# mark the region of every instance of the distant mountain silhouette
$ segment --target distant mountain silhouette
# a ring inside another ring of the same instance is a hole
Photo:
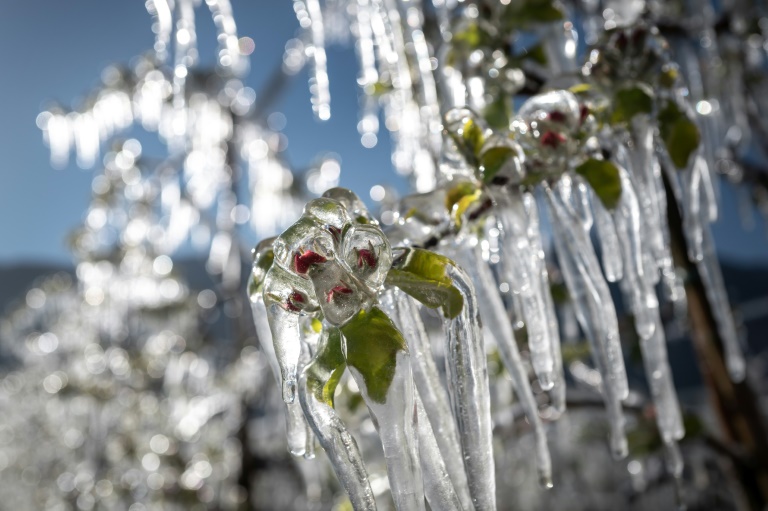
[[[24,299],[28,290],[36,285],[37,281],[58,272],[64,272],[74,277],[75,269],[73,265],[63,265],[40,263],[19,263],[15,264],[0,265],[0,313],[4,313],[8,308],[19,301]],[[174,261],[174,271],[179,273],[183,278],[185,283],[193,290],[201,290],[213,287],[213,281],[205,269],[205,262],[201,260],[187,260]],[[248,266],[244,264],[241,277],[245,279],[250,270]]]
[[[725,261],[722,264],[724,278],[732,305],[735,309],[737,322],[742,322],[747,329],[748,354],[755,354],[768,350],[768,277],[768,266],[752,265],[740,265]],[[24,299],[26,292],[41,278],[62,271],[74,276],[74,267],[52,264],[23,263],[15,265],[0,266],[0,312]],[[674,370],[676,384],[681,387],[697,387],[701,384],[697,366],[689,362],[695,358],[690,342],[677,342],[686,338],[671,330],[667,333],[671,342],[668,347],[670,360]],[[174,268],[185,280],[190,289],[199,290],[212,287],[213,281],[206,271],[204,260],[179,260],[174,263]],[[244,280],[251,270],[244,264],[242,276]]]

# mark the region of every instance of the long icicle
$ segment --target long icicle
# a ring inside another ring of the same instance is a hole
[[[560,343],[559,326],[551,291],[548,271],[546,265],[546,259],[541,237],[540,223],[537,204],[533,194],[525,192],[523,196],[523,201],[528,218],[528,237],[532,252],[532,266],[538,275],[539,296],[543,298],[544,311],[552,353],[554,378],[553,387],[549,391],[553,408],[559,413],[564,413],[566,406],[566,386],[563,369],[563,363]]]
[[[472,509],[472,502],[469,492],[466,473],[464,467],[456,424],[452,415],[448,395],[440,380],[439,372],[431,353],[430,340],[423,323],[416,302],[397,288],[392,288],[380,297],[381,305],[394,321],[406,339],[411,355],[411,363],[414,381],[422,404],[426,411],[449,474],[463,507],[467,509]]]
[[[538,413],[538,407],[529,382],[528,373],[521,359],[510,321],[507,318],[506,312],[490,268],[483,260],[478,247],[465,243],[452,252],[458,263],[467,271],[470,278],[475,284],[478,300],[482,305],[480,312],[482,322],[490,331],[496,340],[503,363],[512,378],[515,389],[529,422],[533,428],[535,440],[537,461],[540,484],[544,487],[552,487],[552,473],[551,460],[545,430]]]
[[[308,31],[310,41],[307,45],[305,50],[311,58],[312,63],[310,83],[311,102],[314,114],[319,120],[328,120],[331,114],[330,105],[329,77],[327,71],[327,58],[325,50],[325,37],[322,12],[319,0],[294,0],[293,5],[300,26]]]
[[[666,342],[653,283],[643,275],[644,270],[653,271],[643,267],[642,246],[643,242],[639,203],[627,171],[619,166],[622,189],[620,201],[614,212],[614,219],[624,261],[625,274],[622,282],[625,294],[628,298],[629,306],[635,317],[635,326],[639,337],[644,366],[656,411],[656,419],[664,444],[669,445],[682,438],[684,434],[682,418],[667,355]]]
[[[292,403],[285,404],[286,434],[289,451],[295,456],[307,455],[307,444],[313,440],[308,437],[307,429],[308,425],[298,401],[294,399]],[[272,371],[279,388],[282,380],[278,361],[272,340],[272,336],[267,317],[267,311],[262,299],[258,297],[251,304],[256,331],[260,344]]]
[[[619,339],[615,309],[588,236],[581,226],[580,218],[566,210],[562,196],[546,186],[545,190],[554,232],[553,237],[563,275],[572,298],[577,317],[590,343],[594,359],[602,378],[602,391],[608,414],[611,431],[610,441],[613,455],[618,459],[626,456],[628,449],[624,428],[625,420],[620,402],[628,395],[628,384]]]
[[[414,394],[417,413],[417,422],[418,441],[424,484],[424,491],[431,510],[438,511],[459,511],[465,509],[456,492],[442,455],[436,438],[418,393]],[[471,510],[471,506],[466,509]]]
[[[452,320],[446,320],[446,362],[452,408],[458,426],[469,488],[476,511],[495,510],[495,472],[492,443],[492,424],[490,410],[490,395],[486,360],[482,338],[479,329],[480,322],[477,298],[470,280],[465,272],[457,267],[451,265],[447,272],[453,284],[463,296],[464,304],[459,315]]]
[[[551,390],[555,383],[555,366],[552,354],[552,341],[547,323],[544,303],[539,282],[538,264],[532,265],[531,257],[538,257],[530,245],[528,235],[528,220],[524,207],[522,195],[511,190],[504,190],[491,194],[497,205],[496,215],[503,232],[503,252],[500,263],[504,278],[511,287],[514,293],[519,295],[523,309],[524,319],[527,332],[532,365],[541,385],[544,390]]]

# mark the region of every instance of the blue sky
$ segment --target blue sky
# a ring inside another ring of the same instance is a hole
[[[111,63],[128,63],[132,57],[148,51],[153,43],[150,19],[141,1],[69,0],[1,0],[0,5],[0,189],[0,265],[31,261],[65,263],[71,260],[63,240],[68,232],[80,223],[90,198],[90,183],[94,170],[81,170],[73,164],[61,171],[50,168],[48,151],[34,122],[37,115],[52,98],[70,106],[95,86],[102,70]],[[342,184],[366,198],[371,185],[383,183],[403,184],[391,169],[388,138],[380,137],[380,144],[371,150],[361,147],[357,133],[357,68],[352,49],[333,47],[328,52],[333,114],[331,120],[321,124],[312,117],[305,72],[290,81],[280,100],[272,107],[287,115],[288,160],[297,167],[306,167],[319,154],[331,150],[342,157]],[[232,0],[240,35],[252,37],[256,43],[246,83],[258,91],[279,64],[285,42],[295,34],[297,25],[290,0]],[[715,229],[718,247],[724,257],[747,262],[768,262],[768,239],[761,219],[752,231],[743,231],[732,190],[724,186],[722,216]],[[198,39],[203,62],[212,62],[216,42],[211,19],[199,10]]]

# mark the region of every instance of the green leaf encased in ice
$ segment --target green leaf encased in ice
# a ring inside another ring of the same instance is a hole
[[[622,193],[622,187],[618,169],[614,164],[608,161],[591,158],[576,168],[576,172],[584,177],[590,186],[603,203],[608,209],[612,209],[617,205]]]
[[[611,116],[611,123],[629,122],[636,115],[643,113],[647,114],[652,112],[653,104],[653,93],[651,89],[646,86],[638,85],[633,87],[623,88],[617,91],[614,96],[614,107]]]
[[[500,146],[491,148],[485,151],[480,159],[481,170],[482,174],[482,179],[485,184],[490,183],[508,160],[508,159],[516,156],[515,151],[508,147]]]
[[[514,29],[525,28],[535,24],[552,22],[564,19],[564,14],[554,0],[516,0],[509,3],[502,13],[502,20],[506,29]]]
[[[386,284],[396,286],[426,306],[433,309],[442,308],[443,315],[450,319],[454,318],[461,312],[464,302],[461,292],[454,286],[447,272],[449,266],[455,266],[454,262],[446,257],[427,250],[419,249],[409,249],[405,254],[397,259],[388,273],[386,280]]]
[[[457,184],[447,191],[445,202],[446,209],[453,220],[458,227],[462,226],[464,216],[473,204],[480,200],[483,195],[481,188],[474,183],[469,181],[464,181]]]
[[[319,400],[332,407],[334,406],[334,392],[346,367],[341,345],[341,335],[338,328],[326,326],[324,330],[315,355],[310,363],[304,368],[307,375],[307,386],[310,392]]]
[[[485,141],[485,137],[482,129],[471,119],[467,119],[463,126],[462,135],[463,146],[476,157],[477,157]]]
[[[362,375],[369,397],[376,402],[381,403],[386,401],[387,393],[395,374],[397,353],[403,351],[407,352],[407,345],[402,335],[388,316],[377,307],[373,307],[370,311],[361,310],[356,316],[340,329],[346,341],[346,361],[349,366],[354,368]]]
[[[659,132],[673,163],[678,169],[686,168],[691,154],[698,148],[700,141],[700,134],[697,126],[678,106],[674,101],[668,101],[664,108],[658,113]]]
[[[488,103],[483,112],[483,117],[491,128],[501,130],[505,130],[509,129],[511,110],[510,104],[505,94],[498,94],[492,102]]]

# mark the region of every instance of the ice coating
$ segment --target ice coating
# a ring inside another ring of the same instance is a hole
[[[497,343],[504,364],[511,376],[516,391],[528,419],[534,430],[537,462],[540,481],[543,487],[552,487],[551,461],[544,427],[538,413],[538,408],[529,383],[527,371],[522,362],[514,336],[511,323],[507,320],[504,305],[499,294],[495,292],[496,286],[490,269],[479,253],[479,247],[470,243],[456,246],[452,252],[460,265],[465,268],[476,289],[478,302],[482,304],[480,314],[483,325],[491,331]]]
[[[431,509],[448,511],[465,509],[458,496],[448,472],[430,423],[418,393],[415,393],[417,413],[419,453],[423,469],[424,487],[424,492]]]
[[[414,392],[409,352],[402,336],[388,317],[376,306],[367,311],[361,311],[355,322],[351,322],[340,329],[346,343],[342,348],[350,371],[358,386],[379,433],[385,457],[392,496],[398,509],[424,509],[424,495],[416,432],[417,417],[414,400]],[[387,335],[388,344],[371,343],[371,338],[380,341]]]
[[[559,174],[574,164],[572,160],[578,148],[578,142],[574,137],[581,123],[581,115],[578,100],[571,92],[561,90],[539,94],[526,101],[519,110],[513,126],[520,136],[519,141],[526,153],[526,165],[529,171]]]
[[[458,427],[469,488],[473,503],[477,510],[495,510],[495,473],[492,444],[492,426],[490,412],[490,398],[487,368],[482,339],[479,329],[479,311],[476,297],[470,280],[464,271],[453,265],[447,272],[452,282],[460,291],[464,299],[464,305],[460,313],[452,320],[446,319],[446,362],[452,408]]]
[[[462,505],[466,509],[472,509],[472,503],[468,488],[466,475],[463,464],[458,432],[453,418],[447,393],[441,382],[438,369],[431,353],[430,341],[421,318],[415,301],[396,288],[387,291],[382,297],[382,306],[391,316],[406,338],[411,354],[412,367],[414,382],[418,391],[420,404],[425,410],[449,477]]]
[[[309,202],[300,218],[273,241],[261,244],[255,251],[253,295],[261,289],[274,342],[275,358],[283,380],[284,399],[292,407],[297,386],[302,410],[315,434],[331,459],[337,474],[357,509],[373,509],[375,505],[359,450],[333,408],[333,392],[343,371],[350,370],[377,428],[385,456],[392,495],[398,509],[425,509],[425,496],[422,478],[422,464],[430,476],[429,493],[437,506],[458,500],[434,438],[430,441],[431,428],[417,429],[418,417],[410,355],[405,339],[390,318],[376,305],[393,261],[392,252],[388,240],[359,199],[346,189],[331,189],[322,197]],[[417,269],[400,267],[404,285],[420,277]],[[315,343],[311,360],[302,357],[302,345]],[[419,462],[419,436],[425,439],[425,457]],[[446,311],[459,315],[454,294]],[[270,246],[274,255],[273,262],[267,256]],[[320,341],[311,340],[319,330]]]
[[[356,442],[333,407],[333,393],[345,367],[344,357],[341,348],[341,336],[337,328],[323,329],[323,334],[315,354],[302,373],[299,396],[302,408],[320,443],[330,459],[336,475],[355,509],[368,510],[376,510],[376,504],[362,457]]]
[[[547,320],[546,302],[543,295],[549,291],[548,286],[542,290],[540,270],[539,252],[530,245],[527,215],[525,209],[522,196],[517,190],[512,189],[492,190],[492,196],[497,206],[496,215],[502,231],[503,249],[500,265],[502,274],[513,290],[518,295],[521,302],[533,367],[543,389],[549,390],[554,386],[556,377],[552,343],[554,343]]]
[[[554,240],[562,272],[572,298],[577,318],[589,341],[595,363],[602,377],[602,391],[611,427],[611,445],[614,456],[623,458],[627,453],[627,443],[624,427],[625,421],[620,403],[628,394],[628,383],[619,338],[615,308],[588,236],[582,227],[581,219],[569,207],[568,187],[563,185],[564,177],[556,186],[555,191],[547,187],[546,195],[555,236]]]

